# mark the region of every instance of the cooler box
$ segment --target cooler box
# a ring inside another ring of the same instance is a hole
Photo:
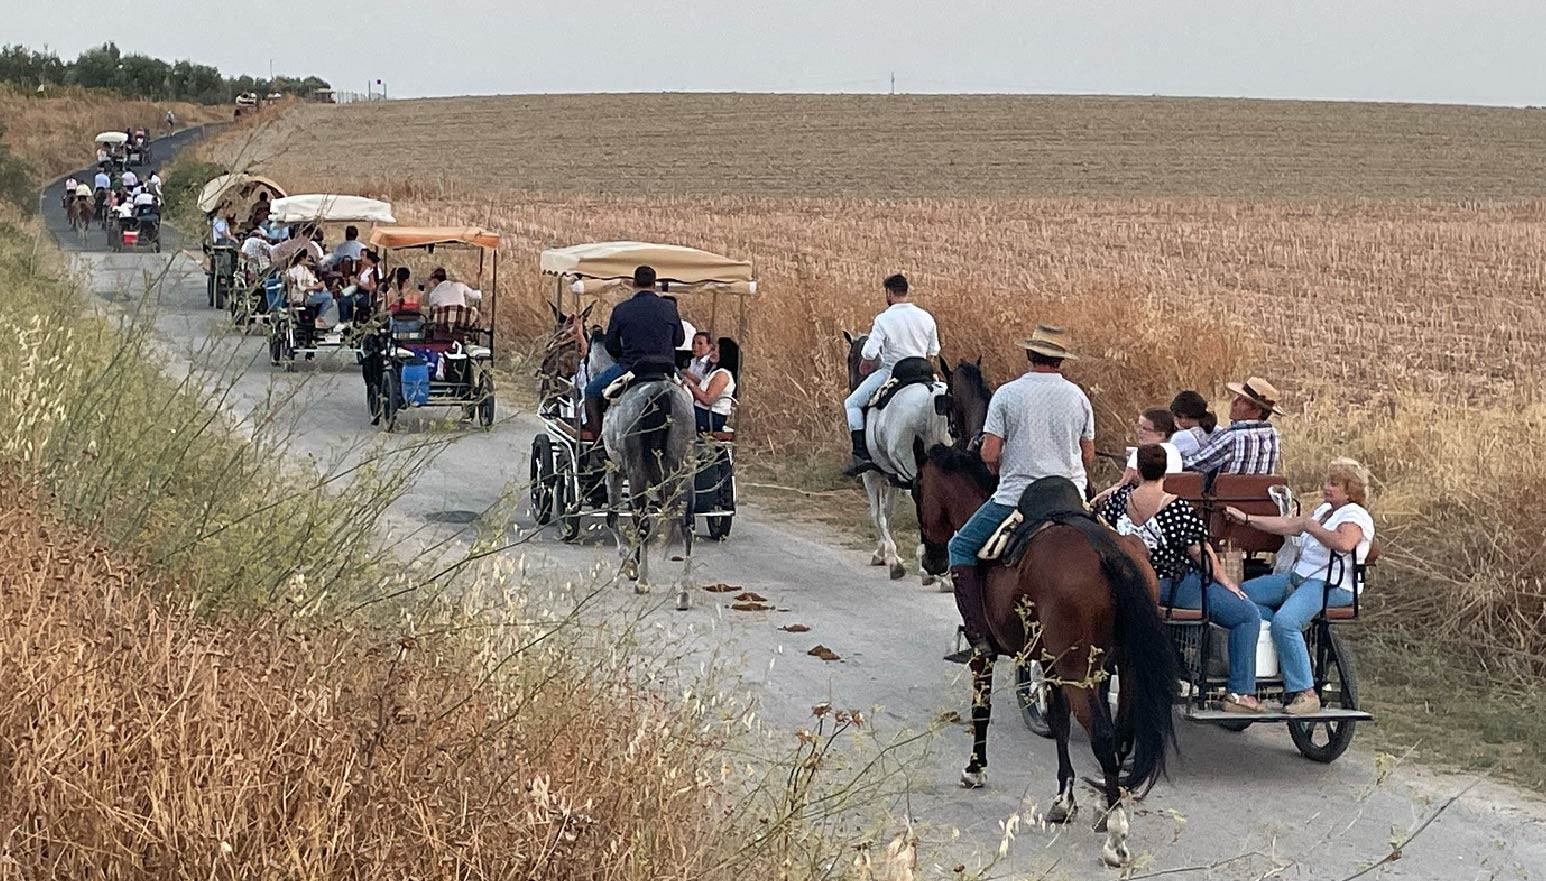
[[[430,383],[429,364],[422,359],[416,358],[401,365],[400,376],[404,404],[410,406],[423,406],[429,401]]]
[[[1279,661],[1270,633],[1271,622],[1261,621],[1255,653],[1256,677],[1261,678],[1270,678],[1279,676]],[[1213,660],[1212,669],[1220,675],[1227,671],[1227,648],[1228,632],[1214,624],[1210,640],[1210,652]]]
[[[272,275],[264,278],[262,283],[267,311],[276,312],[284,307],[284,290],[283,279],[277,275]]]
[[[123,230],[121,234],[121,240],[124,245],[133,245],[137,243],[139,235],[137,230]]]

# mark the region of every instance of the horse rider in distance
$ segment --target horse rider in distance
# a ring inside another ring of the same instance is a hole
[[[868,451],[865,426],[865,409],[876,392],[887,380],[898,362],[907,357],[932,358],[940,353],[940,344],[935,320],[930,314],[910,301],[908,280],[902,273],[895,273],[883,281],[887,308],[876,316],[861,353],[859,372],[864,378],[843,403],[852,443],[852,460],[844,476],[857,476],[875,467]]]

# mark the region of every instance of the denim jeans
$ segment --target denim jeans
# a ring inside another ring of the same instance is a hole
[[[728,419],[726,415],[717,413],[702,407],[694,407],[697,432],[702,433],[723,431]]]
[[[1240,586],[1260,608],[1261,620],[1270,621],[1272,638],[1278,655],[1286,694],[1290,695],[1313,688],[1313,671],[1303,631],[1322,609],[1325,581],[1318,579],[1304,580],[1296,586],[1288,574],[1271,574],[1248,580]],[[1327,596],[1326,604],[1334,607],[1351,605],[1353,601],[1352,591],[1334,587]]]
[[[584,397],[591,399],[600,399],[607,386],[617,379],[624,372],[621,366],[616,364],[603,370],[590,380],[586,385],[584,391]]]
[[[849,429],[855,431],[864,430],[864,408],[879,388],[890,376],[890,369],[879,367],[866,376],[844,402],[845,413]]]
[[[1254,602],[1236,595],[1215,581],[1209,583],[1207,597],[1208,619],[1228,630],[1227,648],[1229,668],[1227,689],[1232,693],[1247,695],[1256,692],[1256,648],[1260,632],[1261,615]],[[1202,609],[1202,581],[1200,572],[1192,569],[1182,579],[1160,578],[1160,605],[1186,609]]]
[[[987,500],[952,537],[948,545],[950,566],[978,564],[977,554],[1007,517],[1014,511],[1013,507]]]

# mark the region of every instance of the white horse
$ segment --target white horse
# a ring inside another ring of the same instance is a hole
[[[614,511],[622,505],[623,481],[626,477],[628,502],[633,524],[633,534],[621,547],[628,576],[637,581],[639,593],[649,590],[648,544],[664,524],[663,540],[667,546],[682,541],[684,569],[690,573],[692,542],[690,491],[693,464],[691,454],[695,428],[692,395],[674,378],[632,383],[609,408],[603,421],[601,438],[612,465],[607,477],[609,505]],[[587,361],[589,375],[595,376],[615,363],[597,334],[591,340]],[[688,594],[685,579],[678,596],[678,608],[686,608]]]
[[[915,447],[927,450],[938,444],[948,445],[952,442],[947,414],[947,388],[945,382],[911,384],[898,391],[884,409],[866,411],[866,440],[868,452],[877,469],[865,472],[862,477],[878,542],[870,565],[887,567],[891,580],[902,579],[906,573],[891,533],[890,516],[894,497],[901,488],[910,487],[917,474]],[[858,367],[866,335],[855,337],[844,331],[843,336],[849,345],[848,363],[850,390],[857,388],[861,378]]]

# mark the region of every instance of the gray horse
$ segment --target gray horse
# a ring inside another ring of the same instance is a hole
[[[867,412],[866,435],[868,451],[878,470],[865,471],[862,477],[878,542],[870,564],[887,567],[892,580],[904,578],[906,572],[891,534],[890,519],[893,501],[899,487],[909,487],[917,475],[915,444],[927,451],[937,444],[949,445],[951,441],[947,393],[945,383],[937,382],[930,384],[914,384],[901,389],[883,410]],[[868,335],[853,336],[845,331],[842,336],[849,345],[848,366],[850,391],[858,386],[860,353]],[[935,581],[929,577],[925,584]]]
[[[692,542],[690,492],[693,465],[691,456],[695,427],[692,396],[676,379],[639,382],[630,385],[608,409],[602,428],[602,443],[613,465],[606,478],[611,508],[620,507],[625,479],[634,533],[623,546],[626,572],[638,582],[640,593],[649,587],[647,543],[665,525],[664,542],[668,546],[680,540],[684,549],[683,559],[690,568]],[[615,363],[604,347],[601,333],[591,336],[587,361],[588,374],[595,376]],[[684,584],[678,596],[678,608],[685,608],[688,594]]]

